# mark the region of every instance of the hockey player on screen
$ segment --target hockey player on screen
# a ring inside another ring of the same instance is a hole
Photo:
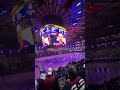
[[[43,48],[44,47],[50,45],[50,39],[48,34],[48,36],[44,34],[42,37]]]
[[[57,40],[59,41],[59,45],[65,45],[66,44],[66,40],[63,36],[62,34],[58,34]]]

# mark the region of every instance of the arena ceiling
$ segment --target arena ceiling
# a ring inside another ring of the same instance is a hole
[[[85,30],[85,18],[84,13],[85,15],[84,5],[84,1],[80,0],[35,0],[37,1],[39,6],[38,7],[36,11],[37,11],[36,13],[38,20],[35,20],[39,22],[37,23],[39,28],[42,26],[40,20],[38,19],[40,19],[45,16],[51,14],[58,16],[62,18],[64,22],[64,27],[68,30],[67,41],[69,43],[71,43],[75,41],[79,40],[79,38],[83,39],[82,37],[84,33],[83,33]],[[12,2],[11,2],[8,0],[1,0],[0,3],[0,8],[1,12],[0,19],[0,29],[1,27],[0,34],[0,42],[6,45],[10,45],[11,44],[11,46],[16,43],[18,44],[16,30],[15,26],[12,23],[10,13],[14,5],[15,7],[16,3],[20,1],[21,0],[15,0]],[[36,32],[35,35],[35,39],[36,43],[41,44],[40,37],[38,36],[40,36],[38,32]],[[11,42],[15,41],[13,42],[15,43],[11,43]]]
[[[64,26],[67,30],[68,31],[67,36],[67,43],[70,44],[73,42],[78,40],[79,39],[81,38],[79,37],[83,37],[85,30],[85,18],[84,1],[82,0],[43,0],[40,2],[39,1],[39,5],[37,9],[37,13],[36,13],[38,18],[40,19],[44,17],[44,16],[51,15],[55,15],[61,18],[62,18],[64,25]],[[40,43],[41,41],[40,42],[40,37],[38,36],[40,36],[38,32],[37,31],[35,35],[36,39],[35,38],[36,42],[36,43]],[[42,26],[40,22],[38,26],[42,27],[40,26]],[[44,1],[43,3],[42,1],[43,1]]]
[[[71,2],[71,0],[37,0],[38,1],[40,6],[37,9],[37,17],[41,18],[42,17],[48,14],[50,14],[52,13],[61,17],[64,21],[64,27],[67,28],[68,32],[68,39],[67,39],[69,43],[79,40],[83,40],[85,39],[84,36],[87,36],[87,41],[90,38],[94,39],[97,35],[103,32],[105,32],[105,30],[104,28],[111,26],[109,25],[113,25],[113,26],[120,23],[120,11],[119,13],[120,7],[120,2],[116,2],[119,0],[84,0],[86,1],[78,0],[72,0],[74,2]],[[15,27],[12,23],[10,13],[13,7],[16,3],[20,1],[21,0],[11,0],[14,2],[12,2],[9,0],[1,0],[0,3],[0,46],[4,45],[9,47],[18,46],[19,44],[17,40],[16,28]],[[40,43],[40,39],[39,38],[35,38],[36,42]],[[79,8],[77,8],[74,10],[71,9],[77,5],[78,4]],[[39,35],[38,33],[34,34],[37,35],[34,37],[39,37]],[[82,2],[79,6],[79,4],[77,3]],[[38,23],[39,25],[40,27],[41,23]],[[79,13],[77,16],[78,11]],[[81,12],[79,12],[80,10]]]

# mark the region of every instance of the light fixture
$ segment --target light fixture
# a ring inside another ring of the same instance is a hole
[[[80,20],[80,18],[75,19],[78,20]]]
[[[79,12],[76,13],[79,14],[83,11],[79,11]]]
[[[35,30],[35,32],[38,32],[40,30]]]
[[[80,2],[75,6],[77,7],[81,5],[81,2]]]
[[[72,24],[74,25],[78,24],[76,23]]]

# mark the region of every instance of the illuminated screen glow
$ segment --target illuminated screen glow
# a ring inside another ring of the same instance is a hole
[[[44,26],[40,29],[40,33],[42,40],[43,47],[50,45],[55,45],[59,46],[62,45],[66,45],[66,37],[65,39],[67,31],[64,27],[63,27],[56,25],[52,24],[48,24]]]

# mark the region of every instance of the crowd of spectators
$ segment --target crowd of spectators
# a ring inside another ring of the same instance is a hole
[[[0,55],[0,75],[2,76],[14,74],[18,73],[29,72],[34,71],[34,56],[32,55],[16,54],[18,55],[6,55],[8,56],[4,55]]]
[[[116,58],[120,57],[120,47],[114,47],[112,48],[105,48],[97,50],[95,50],[87,51],[86,54],[87,56],[85,57],[90,58],[102,58],[100,57],[105,58],[115,58],[116,56]]]
[[[75,47],[71,46],[73,47],[68,47],[56,48],[52,49],[54,48],[41,49],[37,49],[36,52],[36,57],[42,57],[56,55],[64,54],[71,53],[80,52],[84,52],[85,50],[85,46],[79,47]]]
[[[48,68],[47,72],[45,69],[44,71],[44,68],[39,64],[37,64],[36,67],[38,67],[40,71],[40,77],[36,80],[35,81],[36,90],[85,90],[85,80],[84,82],[85,76],[85,60],[81,60],[77,62],[72,62],[68,63],[65,67],[59,67],[57,71],[55,71],[51,68]]]

